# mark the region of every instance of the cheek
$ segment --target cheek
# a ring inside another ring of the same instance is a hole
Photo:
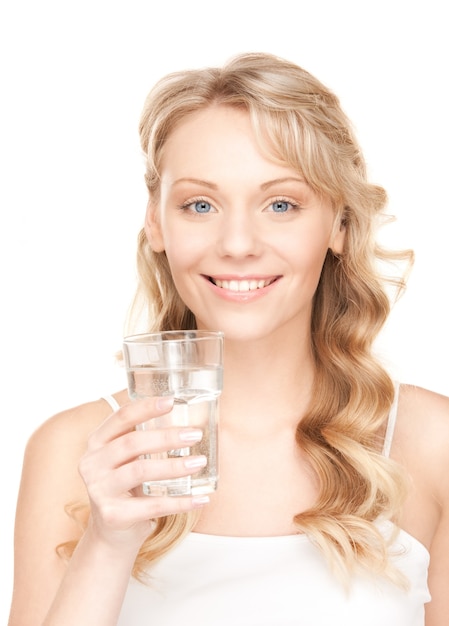
[[[182,299],[185,300],[192,288],[191,283],[191,276],[199,272],[199,264],[204,255],[201,254],[201,249],[196,241],[186,233],[181,234],[183,235],[170,237],[166,241],[165,251],[175,285]]]
[[[175,227],[169,223],[164,230],[164,235],[165,251],[171,267],[181,268],[186,269],[198,263],[206,254],[208,247],[208,243],[211,239],[210,234],[201,229],[195,228],[189,228],[190,224],[176,225]]]
[[[321,232],[318,236],[309,232],[309,236],[305,236],[284,242],[280,249],[290,260],[297,270],[302,270],[306,273],[320,273],[329,247],[329,243],[327,238]]]
[[[169,247],[165,250],[173,282],[178,293],[181,299],[187,307],[191,308],[190,294],[192,290],[189,281],[189,261],[190,257],[186,249],[173,246],[175,247]]]

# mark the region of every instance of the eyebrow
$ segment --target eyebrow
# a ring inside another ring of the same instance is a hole
[[[262,190],[265,190],[274,185],[287,182],[293,182],[297,183],[306,184],[306,183],[303,179],[296,177],[285,177],[283,178],[275,179],[262,184],[261,187]]]
[[[218,187],[217,185],[208,181],[200,179],[188,177],[183,177],[173,182],[172,187],[173,187],[181,183],[186,182],[192,183],[207,187],[215,190],[219,188]]]
[[[177,185],[181,183],[186,182],[192,183],[207,187],[211,189],[217,190],[218,186],[212,182],[200,179],[188,177],[184,177],[176,180],[172,185],[173,186]],[[304,180],[300,178],[294,177],[284,177],[265,182],[260,187],[263,191],[277,184],[288,182],[294,182],[304,184],[306,184]]]

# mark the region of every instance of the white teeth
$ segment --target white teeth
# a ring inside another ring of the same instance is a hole
[[[256,279],[248,280],[229,280],[231,281],[215,279],[213,281],[216,286],[228,290],[238,292],[246,292],[255,290],[260,289],[270,284],[272,281],[271,279],[265,280],[254,280]]]

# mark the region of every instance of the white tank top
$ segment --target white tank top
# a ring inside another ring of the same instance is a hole
[[[427,572],[430,558],[427,550],[420,542],[401,529],[392,550],[392,562],[409,578],[410,588],[406,591],[379,577],[355,576],[348,592],[332,574],[322,554],[304,534],[273,537],[232,537],[191,533],[160,560],[148,568],[149,580],[145,585],[131,578],[123,603],[118,626],[179,626],[184,623],[199,626],[424,626],[424,604],[430,600],[427,582]],[[383,453],[388,455],[394,430],[397,406],[397,394],[390,414]],[[378,524],[382,532],[389,533],[393,527],[389,521]],[[109,397],[105,399],[115,408]]]

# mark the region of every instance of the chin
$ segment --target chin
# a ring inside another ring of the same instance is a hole
[[[268,315],[264,316],[259,313],[256,315],[235,315],[229,313],[225,316],[216,316],[210,315],[207,319],[207,323],[200,319],[196,318],[198,329],[213,331],[220,331],[224,333],[225,342],[267,342],[275,340],[282,343],[285,339],[289,343],[295,342],[295,337],[303,336],[305,331],[310,330],[310,317],[304,314],[288,316],[281,318],[274,319],[274,315]]]
[[[223,325],[216,330],[222,330],[226,342],[250,343],[256,343],[269,341],[279,335],[279,329],[256,328],[254,324],[249,326],[243,325],[230,327],[229,325]]]

